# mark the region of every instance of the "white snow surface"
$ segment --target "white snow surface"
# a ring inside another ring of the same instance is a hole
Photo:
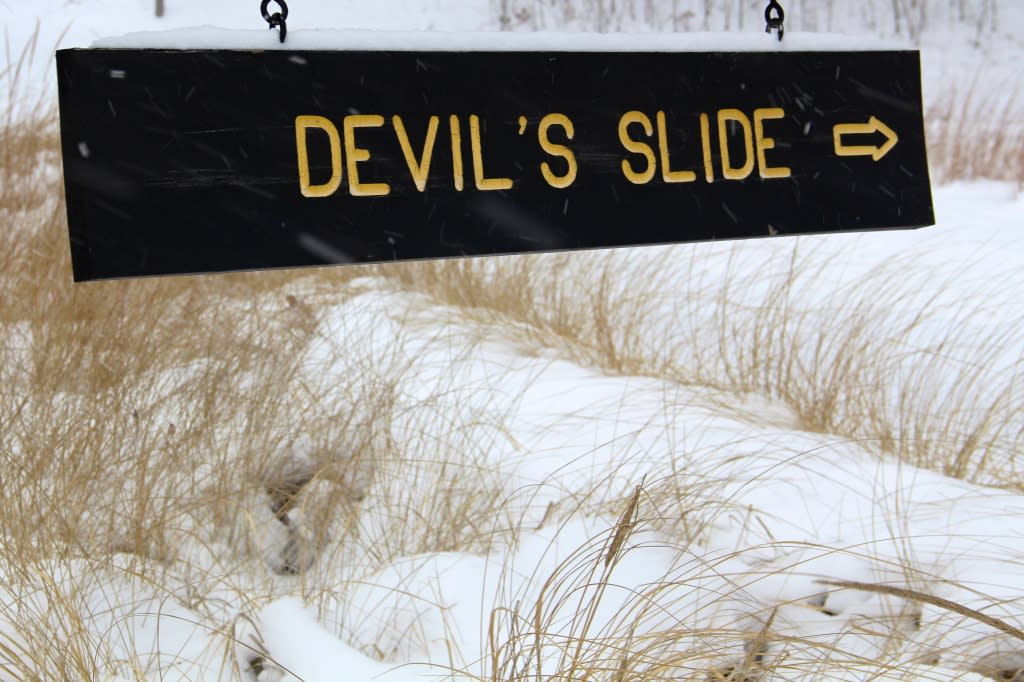
[[[91,636],[117,652],[110,679],[236,679],[223,649],[246,680],[358,680],[472,679],[490,673],[489,632],[531,631],[534,614],[543,613],[543,643],[531,657],[531,669],[544,678],[566,674],[567,642],[586,642],[585,655],[612,665],[598,643],[621,635],[656,644],[658,656],[686,655],[686,667],[695,671],[738,665],[766,622],[775,637],[762,654],[770,661],[812,661],[811,667],[776,666],[767,680],[980,680],[974,670],[999,671],[1024,668],[1024,645],[1012,636],[947,608],[828,584],[842,580],[919,589],[1024,629],[1019,567],[1024,558],[1024,495],[957,480],[884,457],[873,444],[805,430],[795,412],[778,400],[641,376],[610,376],[536,347],[527,352],[503,326],[473,321],[464,311],[397,289],[385,279],[362,278],[338,292],[311,298],[320,314],[318,340],[306,350],[299,379],[306,391],[323,397],[326,411],[352,405],[351,378],[372,367],[395,382],[388,434],[400,456],[369,484],[344,544],[320,548],[306,574],[265,581],[262,568],[219,559],[215,537],[196,545],[195,526],[185,531],[178,563],[189,569],[139,568],[137,556],[97,569],[82,560],[38,568],[38,574],[64,576],[36,595],[4,596],[6,631],[15,638],[18,619],[46,613],[56,591],[69,597]],[[985,296],[992,308],[1019,321],[1024,258],[1016,228],[1024,214],[1024,199],[1003,184],[954,185],[936,190],[941,224],[925,231],[815,237],[801,243],[817,257],[843,266],[828,270],[811,302],[831,316],[830,302],[877,267],[911,248],[919,258],[898,261],[909,283],[950,302]],[[380,562],[372,559],[408,521],[395,511],[425,509],[441,498],[482,505],[477,522],[496,542],[478,551],[426,552]],[[763,276],[780,270],[794,244],[779,241],[673,247],[680,262],[693,257],[709,279],[756,260]],[[640,523],[610,561],[620,502],[643,480],[650,496],[640,498]],[[662,249],[617,250],[624,278]],[[982,316],[965,335],[990,334],[1004,319]],[[284,536],[257,538],[269,557],[282,550]],[[821,647],[849,658],[841,667],[818,662]],[[299,462],[314,447],[299,438],[286,459]],[[184,368],[167,380],[170,396],[191,374]],[[668,309],[654,309],[650,319],[679,324]],[[659,503],[659,484],[684,491]],[[266,501],[254,498],[249,514],[265,513]],[[204,609],[189,607],[195,593],[206,593]],[[763,293],[753,288],[735,293],[756,302]],[[941,287],[952,272],[963,289]],[[216,578],[213,589],[188,571]],[[652,291],[680,280],[645,283]],[[895,629],[904,639],[895,649],[889,634]],[[167,404],[168,419],[187,407]],[[216,634],[233,626],[234,643]],[[335,523],[326,534],[339,539],[344,532]],[[324,593],[303,585],[336,586]]]
[[[541,31],[528,33],[507,32],[377,31],[288,30],[286,43],[280,43],[276,33],[263,30],[230,30],[204,26],[164,31],[138,32],[96,40],[91,47],[107,48],[278,50],[365,50],[438,51],[645,52],[854,51],[894,49],[909,49],[907,41],[869,39],[838,34],[788,33],[784,42],[764,33],[753,32],[744,34],[719,32],[684,34],[612,34]]]
[[[544,677],[566,670],[566,641],[587,642],[595,656],[609,656],[593,643],[604,635],[657,640],[660,655],[685,650],[695,670],[742,663],[750,642],[769,622],[776,637],[763,654],[817,661],[822,650],[845,651],[852,661],[841,667],[775,668],[767,679],[811,682],[812,680],[963,680],[987,679],[976,673],[1024,669],[1024,642],[986,624],[927,602],[829,585],[836,580],[914,588],[1024,628],[1024,494],[957,480],[881,456],[877,445],[806,430],[794,410],[775,399],[644,377],[612,375],[562,359],[555,352],[521,346],[503,326],[469,320],[461,310],[397,289],[388,280],[360,279],[335,296],[317,300],[319,340],[303,358],[301,381],[334,401],[323,409],[349,406],[346,379],[374,366],[383,376],[396,377],[394,419],[386,426],[401,456],[361,490],[355,524],[359,530],[338,552],[325,549],[314,556],[307,576],[275,577],[217,556],[218,539],[181,547],[181,566],[138,566],[136,556],[98,567],[84,560],[61,561],[25,569],[42,577],[37,591],[0,591],[0,631],[16,643],[19,619],[51,618],[54,602],[80,617],[81,631],[115,652],[104,673],[109,680],[367,680],[469,679],[489,674],[488,625],[501,635],[529,626],[538,605],[544,607],[544,639],[533,667]],[[1024,200],[1016,187],[986,182],[936,188],[937,227],[914,231],[801,238],[801,250],[828,266],[803,292],[809,327],[823,323],[880,267],[900,269],[908,288],[903,303],[937,297],[945,313],[923,322],[906,356],[955,327],[963,344],[942,349],[967,364],[977,353],[970,339],[1017,331],[1024,319]],[[295,1],[288,49],[702,50],[870,49],[864,38],[789,33],[782,48],[758,30],[749,35],[509,35],[465,32],[490,28],[486,3]],[[133,32],[212,21],[234,29],[248,29],[260,23],[256,3],[169,2],[164,21],[152,18],[150,3],[139,0],[44,0],[30,5],[0,0],[8,41],[28,33],[39,19],[39,44],[232,49],[279,49],[274,33],[255,29]],[[664,305],[648,312],[650,354],[665,352],[665,332],[690,332],[671,314],[681,287],[698,288],[735,272],[779,273],[796,240],[617,251],[612,257],[628,282],[630,271],[672,249],[690,269],[644,283]],[[492,547],[416,554],[381,564],[372,558],[405,521],[390,514],[396,508],[422,509],[426,499],[482,499],[481,523],[499,539]],[[1008,37],[997,54],[958,45],[925,49],[926,85],[992,65],[997,84],[1019,70],[1021,53]],[[669,483],[691,493],[683,509],[641,498],[641,523],[611,558],[618,511],[639,482],[653,489]],[[986,358],[994,377],[1020,361],[1020,344]],[[1004,466],[1020,473],[1016,459],[1023,422],[993,457],[1005,457]],[[769,281],[733,291],[736,306],[762,303]],[[217,608],[193,608],[198,577],[218,575],[204,597]],[[273,556],[288,539],[270,535],[254,540]],[[300,461],[316,448],[297,437],[290,461]],[[168,394],[190,378],[183,366],[168,381]],[[695,630],[721,633],[704,653]],[[941,384],[930,387],[937,403],[958,388]],[[309,594],[303,585],[333,583],[336,592]],[[386,29],[376,31],[313,31],[300,26]],[[878,309],[877,315],[897,324],[903,310]],[[912,371],[911,364],[892,363],[893,377]],[[31,73],[41,83],[48,68],[41,60]],[[263,500],[253,500],[252,514],[268,514]],[[905,637],[895,648],[887,633],[897,629]],[[1012,12],[1009,34],[1024,35]],[[702,330],[699,311],[683,320]],[[648,523],[654,516],[671,516],[673,523]],[[782,644],[788,635],[808,644]]]

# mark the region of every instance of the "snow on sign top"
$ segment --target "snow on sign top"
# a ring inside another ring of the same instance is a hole
[[[787,33],[783,42],[763,32],[670,34],[666,33],[616,34],[536,32],[429,32],[342,30],[289,30],[286,43],[280,43],[277,31],[261,30],[234,30],[206,26],[176,30],[139,32],[97,40],[91,47],[113,49],[176,49],[185,50],[208,49],[241,50],[359,50],[472,52],[477,51],[517,52],[749,52],[866,51],[909,48],[906,42],[874,40],[837,34]]]

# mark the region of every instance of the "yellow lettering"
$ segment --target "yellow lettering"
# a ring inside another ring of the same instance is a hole
[[[295,121],[295,128],[300,190],[302,196],[314,198],[331,196],[338,188],[342,180],[341,149],[338,131],[331,121],[324,117],[312,115],[298,115]],[[308,128],[317,128],[324,131],[328,136],[331,154],[332,174],[330,178],[326,183],[315,185],[310,184],[310,172],[307,143],[307,132]]]
[[[572,140],[574,136],[574,126],[570,119],[562,113],[552,113],[543,117],[538,128],[538,137],[540,145],[544,151],[550,155],[563,158],[567,164],[567,170],[565,175],[559,176],[553,173],[548,162],[542,162],[540,166],[543,177],[550,186],[561,189],[570,186],[576,179],[578,168],[574,154],[569,148],[563,145],[552,143],[548,136],[548,129],[555,124],[564,128],[567,139]]]
[[[470,133],[474,172],[475,185],[478,190],[504,190],[511,189],[514,183],[508,178],[486,178],[483,166],[480,121],[478,116],[470,115]]]
[[[418,160],[415,156],[405,127],[400,116],[394,115],[392,121],[405,159],[415,184],[419,192],[425,192],[431,161],[439,124],[439,116],[430,116],[422,154]]]
[[[687,170],[673,171],[670,167],[670,160],[668,147],[666,117],[664,111],[659,110],[656,114],[656,118],[658,130],[658,138],[663,181],[667,183],[676,183],[691,182],[696,180],[696,175],[693,171]]]
[[[724,178],[732,180],[741,180],[747,178],[751,173],[754,167],[753,138],[750,120],[744,113],[737,109],[726,109],[718,111],[718,125]],[[727,121],[735,121],[741,125],[745,152],[745,160],[742,166],[734,167],[731,162],[728,143]]]
[[[458,191],[463,191],[464,187],[464,176],[462,152],[461,139],[461,129],[459,120],[456,115],[451,115],[449,119],[450,126],[453,166],[454,188]]]
[[[650,146],[642,142],[637,141],[629,137],[628,127],[634,123],[639,123],[643,128],[645,133],[649,138],[653,133],[653,127],[648,116],[642,112],[633,110],[626,113],[620,118],[618,129],[620,142],[627,151],[645,156],[647,163],[647,168],[641,172],[636,170],[628,159],[623,159],[621,163],[623,175],[631,182],[635,184],[646,184],[653,178],[656,170],[656,163],[654,153]]]
[[[764,121],[784,118],[785,114],[784,109],[777,108],[759,108],[754,111],[754,133],[756,142],[757,160],[760,177],[767,179],[791,177],[791,169],[787,167],[768,167],[765,152],[775,147],[775,139],[764,135]]]
[[[384,125],[384,117],[379,115],[349,115],[344,118],[344,134],[349,180],[349,189],[352,196],[383,196],[389,194],[390,186],[385,183],[365,183],[360,181],[358,170],[358,163],[370,159],[370,152],[366,149],[357,147],[355,143],[355,129],[366,127],[379,127]]]
[[[714,183],[714,171],[711,153],[711,137],[709,119],[707,113],[700,113],[700,120],[703,160],[705,173],[705,179],[707,183]]]

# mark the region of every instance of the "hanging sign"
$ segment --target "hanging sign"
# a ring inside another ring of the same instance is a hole
[[[75,280],[622,246],[922,226],[933,223],[922,114],[919,56],[915,51],[678,53],[303,51],[75,49],[57,52],[64,171]]]

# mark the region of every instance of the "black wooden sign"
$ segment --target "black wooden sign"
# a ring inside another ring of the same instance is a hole
[[[917,52],[627,53],[272,51],[98,49],[58,51],[61,127],[70,236],[75,280],[603,247],[930,225],[933,219],[922,118],[919,57]]]

